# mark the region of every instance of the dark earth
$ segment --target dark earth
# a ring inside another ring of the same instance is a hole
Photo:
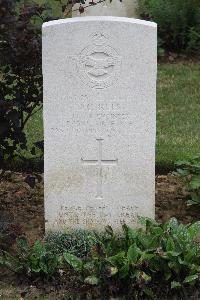
[[[44,233],[44,202],[43,179],[43,174],[35,173],[31,174],[7,171],[3,175],[0,181],[0,235],[2,231],[8,233],[6,238],[0,239],[0,249],[5,249],[11,246],[18,235],[25,234],[30,242],[33,243],[35,239],[42,238]],[[156,175],[156,220],[160,222],[167,220],[171,217],[176,217],[181,223],[188,223],[199,220],[199,214],[195,208],[187,207],[186,200],[188,194],[181,179],[170,173],[167,175]],[[97,299],[96,297],[89,298],[81,297],[71,297],[66,294],[66,281],[64,290],[59,287],[59,292],[55,285],[45,285],[41,287],[33,283],[32,285],[27,282],[21,281],[15,277],[10,276],[6,277],[0,270],[0,299],[59,299]],[[67,286],[67,290],[71,290],[73,285],[68,279]],[[195,293],[195,295],[188,299],[200,299],[199,293]],[[115,299],[105,297],[100,299]],[[166,299],[163,295],[160,299]],[[46,295],[41,297],[41,294]]]

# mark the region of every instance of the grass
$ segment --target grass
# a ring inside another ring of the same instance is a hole
[[[156,163],[157,167],[166,168],[170,168],[173,166],[174,162],[180,159],[188,159],[200,152],[200,86],[199,82],[200,74],[200,63],[178,63],[176,64],[160,64],[158,67],[157,102],[157,134],[156,157]],[[29,122],[26,129],[30,145],[35,141],[42,139],[43,135],[42,118],[42,111],[39,111]],[[25,153],[28,158],[30,153]]]
[[[30,118],[25,129],[27,136],[28,144],[28,146],[31,150],[31,146],[32,148],[34,142],[40,141],[43,140],[43,119],[42,110],[40,110],[34,115]],[[30,158],[33,156],[28,152],[22,152],[26,158]],[[37,155],[37,152],[36,153]]]
[[[200,63],[179,63],[175,64],[163,64],[159,65],[158,70],[157,101],[157,136],[156,159],[156,165],[166,166],[171,165],[176,161],[180,159],[188,159],[200,152],[200,86],[199,82],[200,74]]]

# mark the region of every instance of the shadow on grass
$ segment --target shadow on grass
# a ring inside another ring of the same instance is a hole
[[[43,173],[44,171],[44,160],[42,159],[37,159],[33,158],[25,159],[23,160],[19,158],[15,158],[15,159],[9,162],[5,162],[5,164],[4,169],[9,170],[11,170],[17,172],[36,172]],[[175,170],[175,168],[174,164],[169,162],[170,163],[157,163],[155,167],[155,170],[156,174],[161,174],[163,175]]]
[[[37,159],[33,158],[25,159],[16,158],[11,161],[8,161],[4,162],[4,169],[7,170],[11,170],[17,172],[31,172],[29,173],[36,172],[43,173],[44,171],[44,160],[42,159]]]

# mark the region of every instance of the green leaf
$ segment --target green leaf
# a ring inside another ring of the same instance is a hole
[[[153,291],[149,288],[145,287],[143,290],[145,294],[151,298],[155,298],[154,297]]]
[[[160,227],[154,227],[152,230],[152,234],[153,234],[158,237],[162,235],[163,235],[163,229]]]
[[[188,165],[189,162],[186,160],[177,160],[179,161],[175,162],[176,167],[177,166]]]
[[[193,239],[197,238],[200,234],[200,221],[198,221],[189,226],[188,230],[189,236],[190,234],[191,239]]]
[[[152,235],[149,235],[141,233],[138,237],[139,244],[140,242],[141,244],[145,249],[149,249],[154,242],[155,242],[154,239],[154,235],[152,238]]]
[[[187,262],[184,260],[179,256],[178,259],[179,264],[182,265],[187,265]]]
[[[149,261],[157,255],[149,253],[144,252],[143,251],[139,260],[139,262]]]
[[[128,239],[130,243],[130,240],[132,244],[135,240],[137,236],[138,232],[137,230],[131,228],[125,224],[124,225],[123,223],[122,228],[126,237],[126,239]]]
[[[181,284],[180,283],[176,281],[172,281],[171,284],[171,289],[178,288],[182,287],[181,286]]]
[[[41,269],[44,273],[48,274],[48,271],[47,264],[43,262],[40,262],[39,265]]]
[[[40,240],[37,240],[34,244],[32,251],[33,249],[33,253],[37,254],[36,255],[36,256],[40,256],[39,257],[44,255],[46,252],[45,246],[42,244]]]
[[[154,220],[150,218],[141,216],[138,217],[138,218],[141,225],[144,225],[147,229],[147,230],[151,227],[158,226],[158,223]]]
[[[115,255],[108,258],[107,257],[107,261],[111,263],[112,265],[117,266],[123,264],[125,257],[125,253],[126,252],[122,251],[120,252]]]
[[[95,266],[93,261],[89,262],[86,262],[83,266],[84,270],[86,270],[90,272],[94,272]]]
[[[85,278],[84,283],[91,285],[97,285],[99,283],[99,279],[95,276],[89,276]]]
[[[187,204],[190,205],[200,205],[200,194],[193,192],[191,194],[191,199],[187,201]]]
[[[180,270],[179,271],[179,267],[178,263],[177,263],[174,261],[169,261],[168,264],[169,268],[174,271],[178,274]]]
[[[176,230],[178,227],[178,223],[177,219],[173,217],[173,218],[170,219],[166,224],[167,229],[171,229]]]
[[[83,266],[83,263],[81,259],[72,254],[65,252],[63,255],[63,256],[65,260],[70,266],[76,270],[81,271]]]
[[[193,164],[193,168],[194,168],[198,171],[200,171],[200,163],[196,163],[198,164]]]
[[[167,257],[177,257],[182,253],[180,252],[173,251],[169,251],[165,253],[169,256]]]
[[[129,274],[129,264],[127,263],[125,263],[124,266],[119,269],[119,277],[122,278],[126,278]]]
[[[199,189],[200,187],[200,175],[194,175],[191,180],[189,184],[189,188],[194,189]]]
[[[180,176],[188,176],[190,172],[188,171],[190,170],[182,169],[178,168],[176,171],[176,175],[177,174]]]
[[[200,155],[198,153],[196,156],[195,154],[192,158],[192,160],[200,160]]]
[[[140,252],[140,249],[135,245],[137,244],[134,244],[130,246],[127,253],[127,257],[129,262],[132,263],[136,263]]]
[[[174,251],[175,247],[175,245],[173,240],[170,236],[167,241],[166,248],[167,251]]]
[[[149,239],[148,248],[157,248],[159,245],[160,236],[156,235],[153,233],[151,233],[151,234],[148,239]]]
[[[188,276],[187,276],[183,282],[186,283],[190,283],[191,284],[195,283],[198,278],[198,275],[190,275]]]

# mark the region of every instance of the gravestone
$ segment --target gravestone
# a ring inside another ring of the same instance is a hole
[[[86,17],[68,19],[48,22],[43,25],[43,68],[44,90],[44,144],[45,148],[44,169],[45,191],[45,208],[46,230],[60,230],[72,228],[102,229],[107,225],[111,225],[115,230],[119,230],[124,222],[133,226],[137,226],[139,216],[154,217],[154,187],[156,116],[156,64],[157,56],[156,23],[133,19],[114,17]]]

